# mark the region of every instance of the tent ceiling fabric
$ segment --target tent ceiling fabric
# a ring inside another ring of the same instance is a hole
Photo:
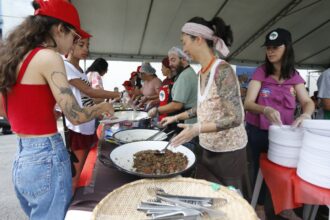
[[[330,4],[329,0],[235,0],[101,0],[93,1],[87,0],[71,0],[79,11],[83,28],[90,32],[93,36],[90,43],[90,52],[92,57],[102,56],[108,59],[118,60],[137,60],[148,59],[160,60],[172,46],[180,45],[180,30],[184,22],[197,15],[209,20],[216,16],[220,16],[232,27],[234,34],[234,41],[228,59],[232,64],[255,65],[264,61],[264,50],[261,46],[267,33],[273,28],[280,27],[289,29],[292,33],[297,64],[301,67],[318,68],[327,67],[330,63],[330,18],[329,14]]]

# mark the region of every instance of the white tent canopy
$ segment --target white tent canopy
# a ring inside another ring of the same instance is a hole
[[[90,32],[93,36],[90,49],[91,57],[102,56],[111,60],[160,60],[172,46],[180,45],[180,30],[183,24],[194,16],[201,16],[208,20],[220,15],[232,28],[234,33],[234,40],[228,60],[233,64],[248,65],[255,65],[264,61],[264,50],[261,46],[267,33],[272,29],[278,27],[289,29],[292,33],[297,65],[301,68],[324,68],[330,64],[330,0],[214,0],[93,0],[71,0],[79,11],[83,28]]]

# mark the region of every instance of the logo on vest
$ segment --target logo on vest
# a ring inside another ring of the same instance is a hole
[[[166,96],[165,93],[164,89],[163,91],[162,89],[159,94],[159,97],[160,101],[164,101]]]
[[[290,87],[290,92],[292,96],[296,96],[296,92],[293,86]]]
[[[268,88],[265,88],[261,89],[261,90],[259,94],[260,97],[269,97],[271,93],[271,90]]]

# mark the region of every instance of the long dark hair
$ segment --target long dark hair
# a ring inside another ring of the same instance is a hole
[[[281,71],[279,79],[289,79],[293,75],[295,71],[294,64],[295,62],[294,51],[291,43],[289,43],[285,45],[285,51],[282,57],[281,66]],[[275,69],[272,63],[268,60],[267,55],[265,57],[265,61],[266,77],[267,77],[274,74]]]
[[[16,77],[17,67],[27,53],[31,50],[37,47],[43,43],[47,38],[52,39],[53,45],[47,45],[53,47],[58,47],[54,39],[50,33],[52,26],[55,25],[62,24],[67,34],[73,27],[70,25],[57,19],[51,17],[38,15],[36,16],[29,16],[18,26],[9,34],[8,38],[4,41],[0,47],[0,92],[6,93],[10,91],[13,86],[16,82]],[[41,7],[35,0],[32,4],[35,10]]]
[[[108,68],[108,64],[106,60],[102,58],[98,58],[91,64],[90,68],[89,66],[86,72],[87,73],[94,71],[98,72],[100,75],[102,72],[103,76],[104,74],[107,70]]]
[[[206,26],[215,32],[214,33],[214,34],[222,39],[228,47],[232,45],[233,41],[233,34],[230,25],[226,25],[222,18],[218,17],[214,17],[212,20],[208,21],[201,17],[194,17],[187,22],[190,22],[200,24]],[[206,38],[207,46],[208,44],[209,48],[213,48],[214,44],[212,40],[207,40]],[[194,38],[196,37],[192,36],[190,37]]]

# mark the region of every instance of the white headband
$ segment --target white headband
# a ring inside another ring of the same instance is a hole
[[[187,34],[194,36],[199,36],[203,38],[208,40],[212,40],[214,44],[216,50],[225,57],[229,54],[229,50],[224,41],[219,37],[213,34],[215,32],[206,26],[200,24],[189,22],[188,22],[182,27],[181,31]]]

